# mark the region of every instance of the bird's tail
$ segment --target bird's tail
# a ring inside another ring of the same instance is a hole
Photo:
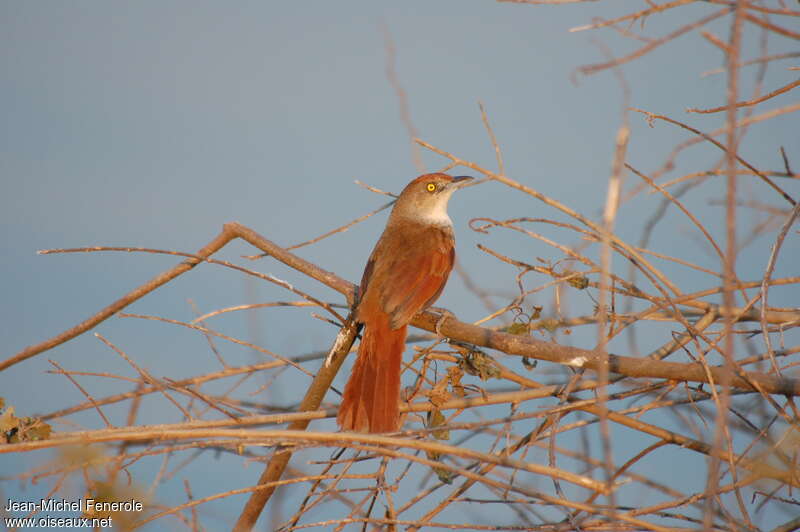
[[[400,426],[399,400],[400,396],[400,376],[402,355],[404,351],[407,327],[403,326],[395,330],[390,329],[388,316],[384,319],[375,320],[365,324],[357,358],[350,377],[346,385],[343,398],[336,421],[343,430],[350,431],[376,433],[397,431]]]

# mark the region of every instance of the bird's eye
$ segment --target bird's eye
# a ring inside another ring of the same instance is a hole
[[[428,183],[426,186],[427,191],[429,192],[433,192],[437,189],[436,184],[432,183]]]

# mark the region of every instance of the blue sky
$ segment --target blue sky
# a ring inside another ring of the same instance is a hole
[[[237,220],[284,246],[306,240],[378,207],[386,200],[352,183],[356,179],[395,193],[418,173],[394,88],[387,79],[387,33],[396,47],[396,75],[407,94],[411,120],[423,140],[495,170],[494,153],[481,120],[477,102],[484,103],[503,152],[506,174],[598,220],[603,203],[624,102],[619,83],[609,71],[590,77],[574,76],[577,66],[604,61],[604,46],[620,57],[641,45],[609,31],[569,33],[569,28],[591,22],[593,17],[625,14],[627,7],[604,2],[538,8],[485,1],[399,2],[116,2],[2,2],[0,6],[0,219],[4,259],[0,265],[0,335],[3,358],[73,325],[176,262],[164,256],[112,253],[38,256],[38,249],[102,245],[148,247],[193,252],[213,238],[224,222]],[[623,68],[631,93],[630,105],[684,120],[707,132],[722,125],[723,116],[686,115],[685,108],[723,105],[725,76],[699,76],[723,64],[723,55],[694,32]],[[515,295],[514,270],[475,249],[483,242],[523,260],[560,259],[560,254],[538,242],[499,232],[487,237],[468,230],[469,217],[563,216],[496,183],[460,192],[451,203],[461,264],[482,286],[496,293],[495,304],[504,305]],[[131,374],[128,366],[89,334],[0,373],[1,394],[23,414],[49,412],[82,399],[62,376],[45,374],[51,357],[66,368]],[[191,320],[190,298],[201,313],[225,306],[295,298],[280,290],[217,268],[203,267],[135,303],[129,311]],[[158,375],[175,376],[211,371],[213,364],[202,337],[164,325],[114,318],[97,329]],[[309,317],[308,310],[265,310],[249,320],[242,316],[222,317],[213,324],[289,357],[328,347],[336,330]],[[297,253],[355,282],[386,218],[384,214]],[[797,157],[797,116],[789,115],[752,129],[741,149],[745,158],[766,169],[781,169],[778,145]],[[629,161],[643,171],[654,171],[686,133],[663,122],[652,128],[633,114]],[[717,263],[683,217],[672,212],[655,234],[661,252],[679,255],[717,270]],[[685,200],[720,237],[724,210],[709,201],[723,198],[719,181],[711,180]],[[716,8],[703,3],[649,18],[642,32],[658,37]],[[486,310],[455,276],[440,301],[465,320],[479,319]],[[651,196],[620,208],[619,234],[633,243],[659,199]],[[671,176],[711,166],[721,155],[705,145],[686,150]],[[771,240],[755,241],[738,264],[741,278],[758,279]],[[329,299],[336,295],[269,260],[250,265]],[[293,404],[301,381],[277,382],[271,392],[280,404]],[[253,483],[256,467],[228,471],[227,489]],[[688,290],[713,285],[715,280],[673,271]],[[757,182],[744,182],[743,193],[783,206]],[[780,63],[766,76],[770,90],[793,79]],[[98,379],[85,382],[98,397],[119,389],[119,383]],[[589,329],[562,340],[591,348],[595,332]],[[438,170],[447,161],[423,150],[426,170]],[[219,257],[234,260],[252,251],[237,243]],[[142,422],[167,421],[155,405],[143,411]],[[255,354],[240,350],[229,355],[238,365],[259,360]],[[768,110],[797,100],[791,93],[763,107]],[[95,415],[75,416],[86,427],[100,427]],[[746,58],[758,56],[754,38],[746,38]],[[727,19],[708,26],[719,35],[727,35]],[[797,298],[789,292],[771,295],[778,305]],[[791,274],[791,259],[779,263],[776,276]],[[573,302],[576,312],[592,305],[580,295]],[[741,231],[760,220],[746,212]],[[236,515],[239,498],[219,512]],[[642,350],[664,340],[642,338]],[[556,232],[567,244],[576,242],[574,235]],[[529,303],[552,305],[549,294]],[[774,40],[772,54],[790,49]],[[743,84],[743,95],[753,90],[750,76]],[[783,252],[797,258],[796,242]],[[25,468],[43,458],[25,457]]]

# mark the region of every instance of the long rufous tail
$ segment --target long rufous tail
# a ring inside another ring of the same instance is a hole
[[[357,358],[346,386],[337,418],[337,422],[343,430],[350,431],[376,433],[397,431],[400,426],[399,402],[401,361],[404,352],[407,326],[403,326],[395,330],[391,329],[388,316],[382,316],[365,324]]]

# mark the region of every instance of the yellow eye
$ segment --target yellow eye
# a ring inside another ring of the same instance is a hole
[[[436,189],[436,185],[433,183],[428,183],[426,186],[427,191],[430,192],[434,192]]]

